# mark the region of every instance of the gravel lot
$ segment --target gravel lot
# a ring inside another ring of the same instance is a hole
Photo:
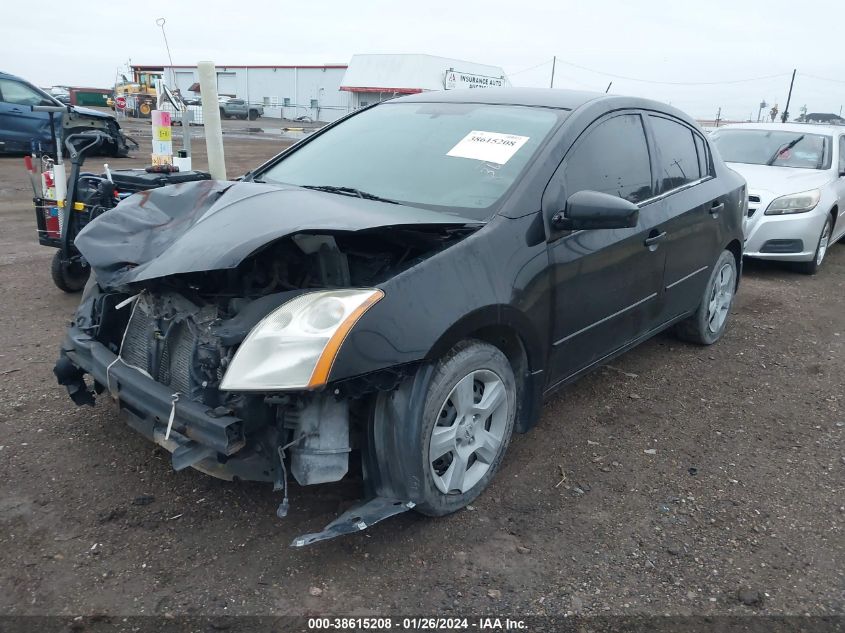
[[[439,520],[407,513],[360,533],[299,551],[287,547],[295,535],[320,529],[358,495],[358,481],[292,490],[290,515],[283,521],[274,516],[279,497],[266,485],[220,482],[192,470],[173,473],[168,455],[124,426],[105,397],[93,408],[76,408],[51,375],[63,329],[79,298],[56,290],[48,275],[52,250],[37,245],[28,183],[20,158],[1,158],[0,175],[0,611],[9,614],[411,614],[440,615],[494,612],[505,614],[844,614],[845,602],[845,245],[834,246],[820,274],[807,278],[778,265],[748,265],[724,341],[704,350],[662,335],[552,397],[537,428],[513,441],[506,462],[490,489],[469,509]],[[243,134],[249,122],[226,122],[226,156],[231,178],[278,152],[284,145],[279,136]],[[145,165],[149,150],[148,136],[133,159],[92,159],[91,171],[107,160],[114,167]],[[206,166],[200,138],[194,141],[196,167]]]

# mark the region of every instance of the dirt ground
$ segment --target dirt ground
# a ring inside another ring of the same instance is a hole
[[[845,600],[845,245],[834,246],[820,274],[807,278],[779,265],[748,265],[724,341],[708,349],[684,345],[668,335],[658,337],[556,395],[547,404],[538,428],[515,439],[495,483],[471,508],[440,520],[407,513],[357,534],[301,550],[288,548],[295,535],[321,529],[359,493],[356,482],[292,489],[290,516],[281,521],[274,514],[280,498],[267,485],[219,482],[195,471],[172,472],[169,455],[124,426],[106,397],[93,408],[76,408],[51,374],[65,326],[79,298],[55,289],[48,270],[53,250],[37,245],[29,188],[20,157],[0,159],[0,577],[0,612],[11,614],[347,614],[629,614],[843,614]],[[227,122],[226,157],[231,178],[273,155],[285,144],[277,136],[240,134],[249,122]],[[89,168],[145,165],[149,149],[148,136],[133,159],[92,159]],[[194,141],[196,167],[205,167],[203,142]]]

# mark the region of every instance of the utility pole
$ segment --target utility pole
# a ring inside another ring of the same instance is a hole
[[[790,83],[786,105],[782,114],[782,123],[787,123],[788,113],[794,81],[796,74],[796,69],[794,69],[792,75],[791,81]]]
[[[556,56],[553,57],[553,62],[552,66],[550,84],[550,88],[554,87],[555,70],[556,62]]]
[[[613,82],[611,81],[608,85],[606,89],[605,93],[608,93],[611,87]]]
[[[715,127],[718,129],[721,118],[721,107],[719,107],[715,121]]]

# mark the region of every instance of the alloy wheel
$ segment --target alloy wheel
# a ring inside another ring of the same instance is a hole
[[[711,292],[708,306],[707,321],[710,332],[715,333],[719,332],[724,324],[731,306],[734,292],[734,275],[733,268],[730,263],[725,263],[721,268],[715,278]]]
[[[444,494],[467,492],[484,477],[501,453],[508,422],[508,400],[504,381],[494,372],[486,369],[474,370],[457,382],[441,406],[429,440],[429,463],[430,473],[437,488]]]
[[[816,265],[820,266],[826,254],[829,245],[831,229],[830,221],[828,220],[825,224],[819,241],[816,258]]]

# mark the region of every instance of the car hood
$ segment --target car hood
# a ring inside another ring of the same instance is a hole
[[[777,196],[804,191],[822,186],[831,180],[830,170],[819,170],[739,163],[726,163],[730,168],[745,178],[748,184],[749,191],[765,191]]]
[[[72,111],[77,114],[86,116],[94,118],[105,119],[110,119],[114,118],[111,114],[105,113],[94,109],[83,107],[76,106],[72,106]]]
[[[298,233],[358,231],[390,227],[440,227],[480,225],[478,221],[435,211],[288,186],[226,181],[201,181],[168,186],[132,195],[85,227],[75,239],[75,245],[92,267],[101,286],[111,287],[178,274],[232,268],[264,246],[281,238]]]

